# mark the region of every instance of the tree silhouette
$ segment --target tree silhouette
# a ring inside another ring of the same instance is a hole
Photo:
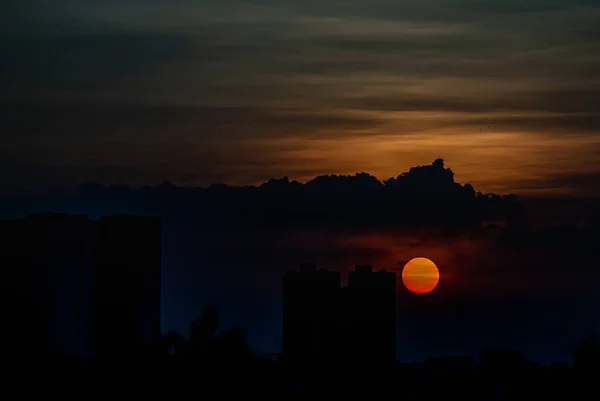
[[[205,308],[202,315],[191,323],[189,336],[190,344],[194,352],[208,352],[210,344],[218,330],[219,326],[219,314],[217,309],[209,306]]]
[[[574,370],[579,373],[585,373],[583,374],[594,373],[600,371],[600,349],[594,336],[590,335],[589,334],[579,346],[571,348],[570,352],[572,357]]]

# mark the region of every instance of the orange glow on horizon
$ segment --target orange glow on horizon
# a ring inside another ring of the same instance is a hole
[[[593,151],[600,143],[600,139],[588,135],[548,136],[535,132],[511,127],[492,129],[479,133],[479,128],[468,125],[453,126],[446,128],[435,127],[404,135],[405,129],[383,117],[377,129],[349,133],[343,130],[332,132],[311,132],[309,137],[285,137],[244,140],[246,154],[259,155],[269,167],[268,172],[257,171],[263,168],[254,164],[245,172],[258,174],[248,179],[230,182],[234,184],[246,185],[249,181],[258,186],[273,176],[285,176],[303,183],[321,174],[354,174],[358,172],[366,172],[382,180],[397,176],[415,166],[428,164],[440,156],[444,159],[446,167],[451,168],[455,174],[455,180],[461,184],[470,183],[479,191],[502,194],[515,193],[520,195],[555,194],[571,193],[572,189],[564,185],[551,185],[540,178],[540,170],[545,177],[567,172],[571,174],[586,170],[595,160]],[[412,116],[409,122],[429,121]],[[568,153],[578,157],[563,157]],[[438,119],[444,121],[445,114]],[[490,119],[500,116],[490,115]],[[331,154],[337,155],[333,160]],[[537,187],[538,182],[543,186]]]
[[[417,257],[410,260],[404,267],[402,273],[402,280],[406,288],[410,291],[417,294],[423,294],[431,292],[437,285],[439,281],[439,271],[434,262],[429,259],[421,257]]]

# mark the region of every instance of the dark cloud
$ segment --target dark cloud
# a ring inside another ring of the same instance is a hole
[[[308,0],[301,3],[290,0],[276,2],[272,0],[250,0],[251,3],[266,5],[279,5],[283,7],[317,15],[337,15],[350,16],[354,15],[369,16],[402,17],[408,15],[417,19],[449,19],[454,20],[471,18],[475,15],[494,13],[507,14],[537,13],[547,11],[568,10],[573,8],[598,5],[595,0],[577,0],[573,1],[557,0],[546,1],[542,0],[529,1],[525,4],[517,0],[504,1],[492,0],[452,0],[448,1],[438,0],[412,1],[398,2],[391,0],[377,0],[377,8],[370,3],[360,0],[352,0],[348,1],[336,0],[323,4],[317,0]]]
[[[559,115],[550,115],[549,118],[571,118],[592,119],[597,118],[596,114],[600,114],[600,90],[540,90],[539,92],[525,91],[513,91],[491,98],[472,98],[468,96],[439,94],[435,95],[404,94],[358,98],[348,101],[349,105],[361,109],[400,111],[418,111],[422,110],[472,113],[476,119],[477,113],[496,112],[540,112],[555,113]],[[595,113],[591,115],[575,116],[570,117],[568,113]]]
[[[156,63],[179,55],[186,43],[185,38],[165,35],[147,34],[119,34],[115,33],[101,34],[87,34],[30,38],[12,38],[0,39],[0,45],[5,55],[2,64],[2,83],[6,90],[3,94],[4,98],[25,98],[41,94],[59,94],[63,91],[81,91],[83,98],[87,97],[85,91],[104,91],[111,88],[119,93],[127,88],[132,91],[139,91],[139,77],[144,75]]]
[[[304,131],[309,134],[312,129],[325,128],[370,127],[378,123],[377,119],[366,116],[343,115],[334,111],[322,111],[307,109],[270,108],[259,105],[252,107],[241,107],[154,105],[82,103],[78,104],[49,105],[41,104],[4,104],[1,112],[5,131],[13,130],[21,136],[73,135],[94,137],[100,135],[105,139],[115,134],[115,130],[137,130],[151,134],[161,134],[172,127],[172,135],[177,135],[177,129],[185,125],[194,135],[211,137],[218,133],[226,137],[242,137],[239,130],[250,125],[260,127],[263,131],[254,132],[255,137],[277,133],[281,135],[293,134],[297,131]],[[118,134],[124,141],[138,137],[124,138]],[[47,132],[41,132],[45,126]]]
[[[592,191],[596,190],[596,195],[600,195],[600,178],[600,172],[589,172],[585,173],[571,173],[573,174],[564,173],[548,178],[547,183],[551,185],[562,186],[568,186],[576,190],[584,192]]]
[[[524,189],[546,190],[551,191],[557,189],[567,189],[567,194],[578,197],[600,197],[600,172],[596,171],[590,171],[586,172],[557,173],[540,177],[539,179],[519,182],[517,185]]]

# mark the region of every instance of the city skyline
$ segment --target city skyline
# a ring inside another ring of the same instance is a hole
[[[86,215],[70,215],[62,213],[34,214],[22,219],[0,221],[0,233],[4,246],[2,252],[5,257],[14,257],[28,247],[35,252],[33,258],[16,258],[15,270],[4,295],[9,297],[19,290],[24,301],[31,296],[31,308],[19,309],[17,316],[6,302],[5,317],[11,326],[19,329],[17,333],[29,330],[33,336],[24,336],[12,341],[39,345],[82,361],[95,360],[99,357],[123,358],[143,344],[147,346],[173,335],[173,329],[159,323],[166,317],[161,310],[161,284],[156,281],[161,251],[160,241],[156,241],[156,230],[141,229],[143,225],[156,227],[157,219],[149,216],[113,215],[90,221]],[[293,364],[338,363],[343,360],[364,361],[407,360],[406,350],[414,346],[413,342],[402,335],[410,327],[424,323],[427,318],[447,335],[456,327],[444,326],[439,315],[442,302],[465,302],[451,295],[442,280],[442,288],[423,295],[404,287],[397,272],[381,268],[374,270],[370,264],[358,264],[343,277],[344,270],[319,269],[315,262],[307,262],[283,275],[283,343],[276,353]],[[462,303],[453,313],[468,311]],[[432,361],[433,354],[424,358]],[[488,308],[487,313],[498,313]],[[184,325],[193,325],[192,319]],[[17,296],[12,302],[20,302]],[[396,337],[397,327],[401,335]]]
[[[292,269],[283,276],[282,341],[282,357],[293,364],[316,364],[344,360],[351,362],[355,360],[364,363],[389,363],[397,359],[396,350],[396,274],[383,269],[374,272],[371,265],[358,265],[348,275],[348,285],[342,286],[340,272],[317,268],[316,263],[303,263],[298,271]]]
[[[568,358],[567,348],[587,333],[597,331],[595,303],[597,275],[594,248],[600,215],[594,203],[564,205],[559,208],[520,202],[520,197],[479,194],[479,189],[456,181],[453,171],[440,158],[427,165],[415,166],[385,185],[369,175],[321,177],[306,185],[287,180],[272,180],[260,187],[248,188],[219,185],[207,188],[185,188],[166,183],[155,187],[86,185],[71,193],[54,195],[22,194],[20,198],[0,198],[3,216],[19,216],[46,210],[95,216],[129,213],[160,216],[163,223],[161,329],[186,332],[188,324],[206,304],[218,306],[225,326],[239,325],[246,330],[249,342],[255,349],[273,353],[282,347],[281,318],[281,275],[302,260],[313,260],[321,267],[342,272],[343,281],[352,265],[367,263],[399,274],[409,259],[422,256],[432,259],[439,268],[439,283],[429,295],[414,300],[401,283],[398,289],[398,318],[413,323],[398,327],[398,356],[410,360],[422,360],[430,355],[459,354],[476,355],[491,342],[519,348],[532,358],[545,363]],[[433,335],[443,329],[445,336]]]

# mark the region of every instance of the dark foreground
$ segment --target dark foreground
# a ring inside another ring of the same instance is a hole
[[[371,399],[426,400],[458,399],[463,400],[537,400],[552,399],[575,400],[600,400],[597,349],[575,350],[573,368],[566,364],[555,364],[549,367],[543,367],[529,361],[518,351],[488,350],[477,359],[466,357],[452,357],[431,359],[422,364],[402,364],[397,362],[353,361],[349,358],[343,361],[306,361],[295,364],[274,358],[259,357],[242,348],[228,348],[218,352],[203,350],[189,350],[185,353],[164,349],[160,352],[156,350],[100,364],[83,364],[56,358],[42,357],[36,359],[32,356],[15,360],[4,359],[4,387],[5,391],[17,391],[21,397],[38,396],[79,397],[84,394],[95,397],[150,396],[177,398],[228,397],[266,398],[279,397],[299,399],[367,397]]]

